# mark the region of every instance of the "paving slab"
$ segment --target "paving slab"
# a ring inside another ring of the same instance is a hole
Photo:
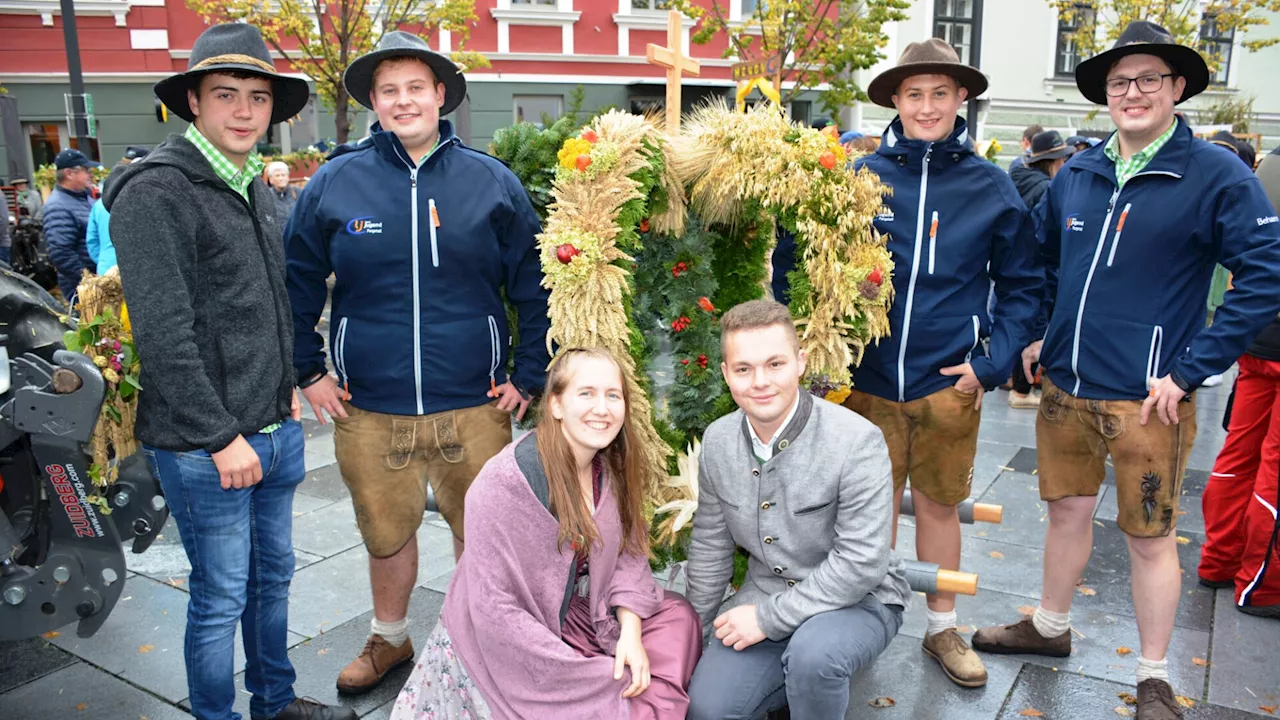
[[[979,497],[985,493],[990,486],[1004,470],[1011,458],[1021,449],[1018,445],[980,440],[978,444],[974,462],[974,469],[970,494],[974,497]]]
[[[361,537],[356,523],[352,500],[348,498],[330,504],[316,511],[294,518],[293,523],[293,543],[296,549],[327,558],[362,545]]]
[[[1115,708],[1125,708],[1126,712],[1135,710],[1118,697],[1120,693],[1135,694],[1134,687],[1027,664],[1017,679],[1002,712],[998,716],[999,720],[1020,720],[1027,717],[1039,717],[1045,720],[1075,720],[1083,718],[1114,718],[1135,716],[1118,713]]]
[[[996,657],[987,660],[988,682],[984,688],[974,689],[960,688],[947,679],[935,662],[922,653],[919,639],[899,634],[872,666],[855,675],[852,681],[850,707],[845,717],[849,720],[864,718],[897,718],[917,720],[987,720],[996,716],[1011,688],[1023,663],[1016,660]],[[888,697],[895,701],[893,708],[873,709],[867,704],[873,700]]]
[[[311,637],[327,632],[355,617],[372,609],[371,588],[368,573],[368,556],[362,544],[295,572],[290,601],[290,629],[304,636]],[[419,556],[418,586],[444,574],[454,566],[450,531],[424,524],[418,532]]]
[[[1033,423],[1019,420],[1003,420],[993,417],[989,418],[984,415],[979,430],[979,440],[1015,445],[1025,447],[1035,447],[1035,429]]]
[[[1093,553],[1083,575],[1083,585],[1095,591],[1095,595],[1077,593],[1074,608],[1091,608],[1133,617],[1130,561],[1124,533],[1112,523],[1102,521],[1093,526]],[[1179,561],[1183,570],[1181,596],[1175,622],[1176,627],[1193,629],[1208,632],[1211,627],[1213,615],[1213,592],[1196,583],[1195,569],[1199,561],[1201,542],[1198,536],[1179,533],[1187,542],[1178,544]]]
[[[59,636],[50,640],[54,645],[156,695],[175,702],[187,696],[187,682],[183,654],[188,594],[170,585],[142,576],[127,579],[122,597],[101,629],[93,637],[81,639],[75,635],[74,626],[63,628]],[[234,662],[237,670],[244,668],[244,655],[241,635],[238,630],[235,635]],[[292,636],[289,644],[299,642],[304,638]]]
[[[332,501],[342,500],[350,496],[336,462],[314,469],[308,467],[305,480],[298,486],[298,492],[318,497]]]
[[[4,693],[77,662],[76,657],[53,645],[44,638],[39,637],[0,643],[0,694]],[[0,696],[0,708],[4,707],[4,699]]]
[[[0,717],[25,720],[70,718],[89,720],[170,720],[191,719],[187,713],[103,671],[82,663],[76,663],[15,689],[0,696]]]
[[[1262,714],[1261,706],[1280,708],[1280,666],[1276,665],[1280,653],[1280,622],[1243,614],[1235,608],[1232,589],[1217,590],[1214,614],[1214,632],[1212,654],[1208,657],[1211,663],[1208,701],[1214,704]]]
[[[325,704],[341,704],[351,707],[359,714],[373,713],[393,702],[412,670],[412,663],[390,672],[378,687],[366,694],[351,696],[338,694],[335,683],[338,675],[345,666],[359,654],[367,638],[372,615],[370,611],[353,618],[332,630],[294,647],[288,652],[298,677],[294,687],[295,694],[312,698]],[[409,616],[411,639],[423,642],[435,627],[443,601],[443,595],[424,589],[416,589],[410,599]],[[244,691],[244,676],[241,672],[236,678],[238,690],[235,709],[248,718],[249,694]]]
[[[1031,548],[1043,548],[1048,522],[1048,505],[1040,500],[1038,479],[1035,475],[1004,471],[978,498],[979,502],[999,504],[1004,508],[1001,524],[981,523],[961,524],[962,536],[984,538]]]
[[[145,576],[170,585],[185,592],[190,592],[187,583],[190,575],[191,567],[180,537],[175,521],[171,516],[151,546],[145,553],[135,554],[129,551],[127,545],[125,551],[126,565],[130,572]],[[295,558],[297,570],[324,558],[295,548]]]

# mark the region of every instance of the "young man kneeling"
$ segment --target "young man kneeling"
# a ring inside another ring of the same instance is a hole
[[[757,716],[787,706],[795,720],[843,718],[849,702],[850,676],[884,651],[899,629],[910,592],[899,559],[891,557],[892,481],[890,461],[882,434],[874,425],[849,410],[799,391],[806,363],[787,307],[773,301],[757,300],[737,305],[722,317],[723,375],[740,410],[716,421],[705,432],[699,475],[699,505],[688,555],[688,597],[711,641],[695,671],[689,691],[691,720]],[[740,590],[720,607],[738,545],[750,554],[747,576]]]

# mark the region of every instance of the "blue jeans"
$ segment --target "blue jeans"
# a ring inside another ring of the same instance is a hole
[[[11,246],[6,246],[4,247],[0,247],[0,260],[7,265],[11,264]]]
[[[902,625],[902,610],[897,606],[886,606],[869,594],[854,606],[814,615],[799,626],[790,638],[780,641],[766,640],[737,652],[712,636],[693,674],[688,691],[690,702],[688,720],[760,720],[770,712],[786,707],[794,720],[831,720],[845,717],[850,699],[850,677],[860,669],[870,665],[886,649]]]
[[[237,623],[241,623],[247,664],[244,684],[252,695],[250,708],[253,718],[272,718],[294,700],[295,671],[287,654],[287,603],[295,562],[291,538],[294,491],[305,475],[303,430],[299,422],[289,421],[271,435],[257,434],[246,438],[259,457],[263,471],[263,481],[249,488],[223,490],[215,463],[206,451],[174,452],[144,446],[144,452],[170,506],[192,569],[188,584],[190,592],[184,648],[192,714],[201,720],[242,720],[232,709],[235,698],[234,635]]]

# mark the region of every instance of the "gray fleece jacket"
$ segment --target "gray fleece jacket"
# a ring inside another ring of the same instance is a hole
[[[197,148],[178,134],[173,134],[143,159],[114,174],[104,197],[141,368],[137,437],[147,445],[174,451],[220,451],[239,435],[248,436],[288,416],[295,382],[291,312],[285,282],[285,261],[275,203],[262,179],[255,178],[249,188],[252,205],[220,179]]]
[[[760,628],[770,640],[786,640],[806,620],[819,613],[853,606],[870,594],[884,604],[907,607],[910,595],[901,560],[890,550],[893,494],[890,460],[881,430],[850,410],[801,392],[796,413],[781,434],[773,439],[774,456],[762,465],[754,456],[745,414],[739,410],[712,423],[704,435],[699,470],[699,503],[687,557],[687,597],[700,616],[706,637],[717,614],[733,606],[755,604]],[[735,546],[741,546],[750,556],[746,578],[740,590],[721,606],[726,587],[732,577]]]

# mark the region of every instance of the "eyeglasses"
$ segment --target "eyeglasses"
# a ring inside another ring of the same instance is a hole
[[[1140,93],[1149,94],[1159,91],[1163,87],[1164,78],[1172,78],[1178,76],[1172,72],[1167,74],[1149,74],[1134,78],[1119,77],[1108,79],[1105,84],[1106,94],[1111,97],[1122,97],[1127,94],[1131,83],[1136,83]]]

